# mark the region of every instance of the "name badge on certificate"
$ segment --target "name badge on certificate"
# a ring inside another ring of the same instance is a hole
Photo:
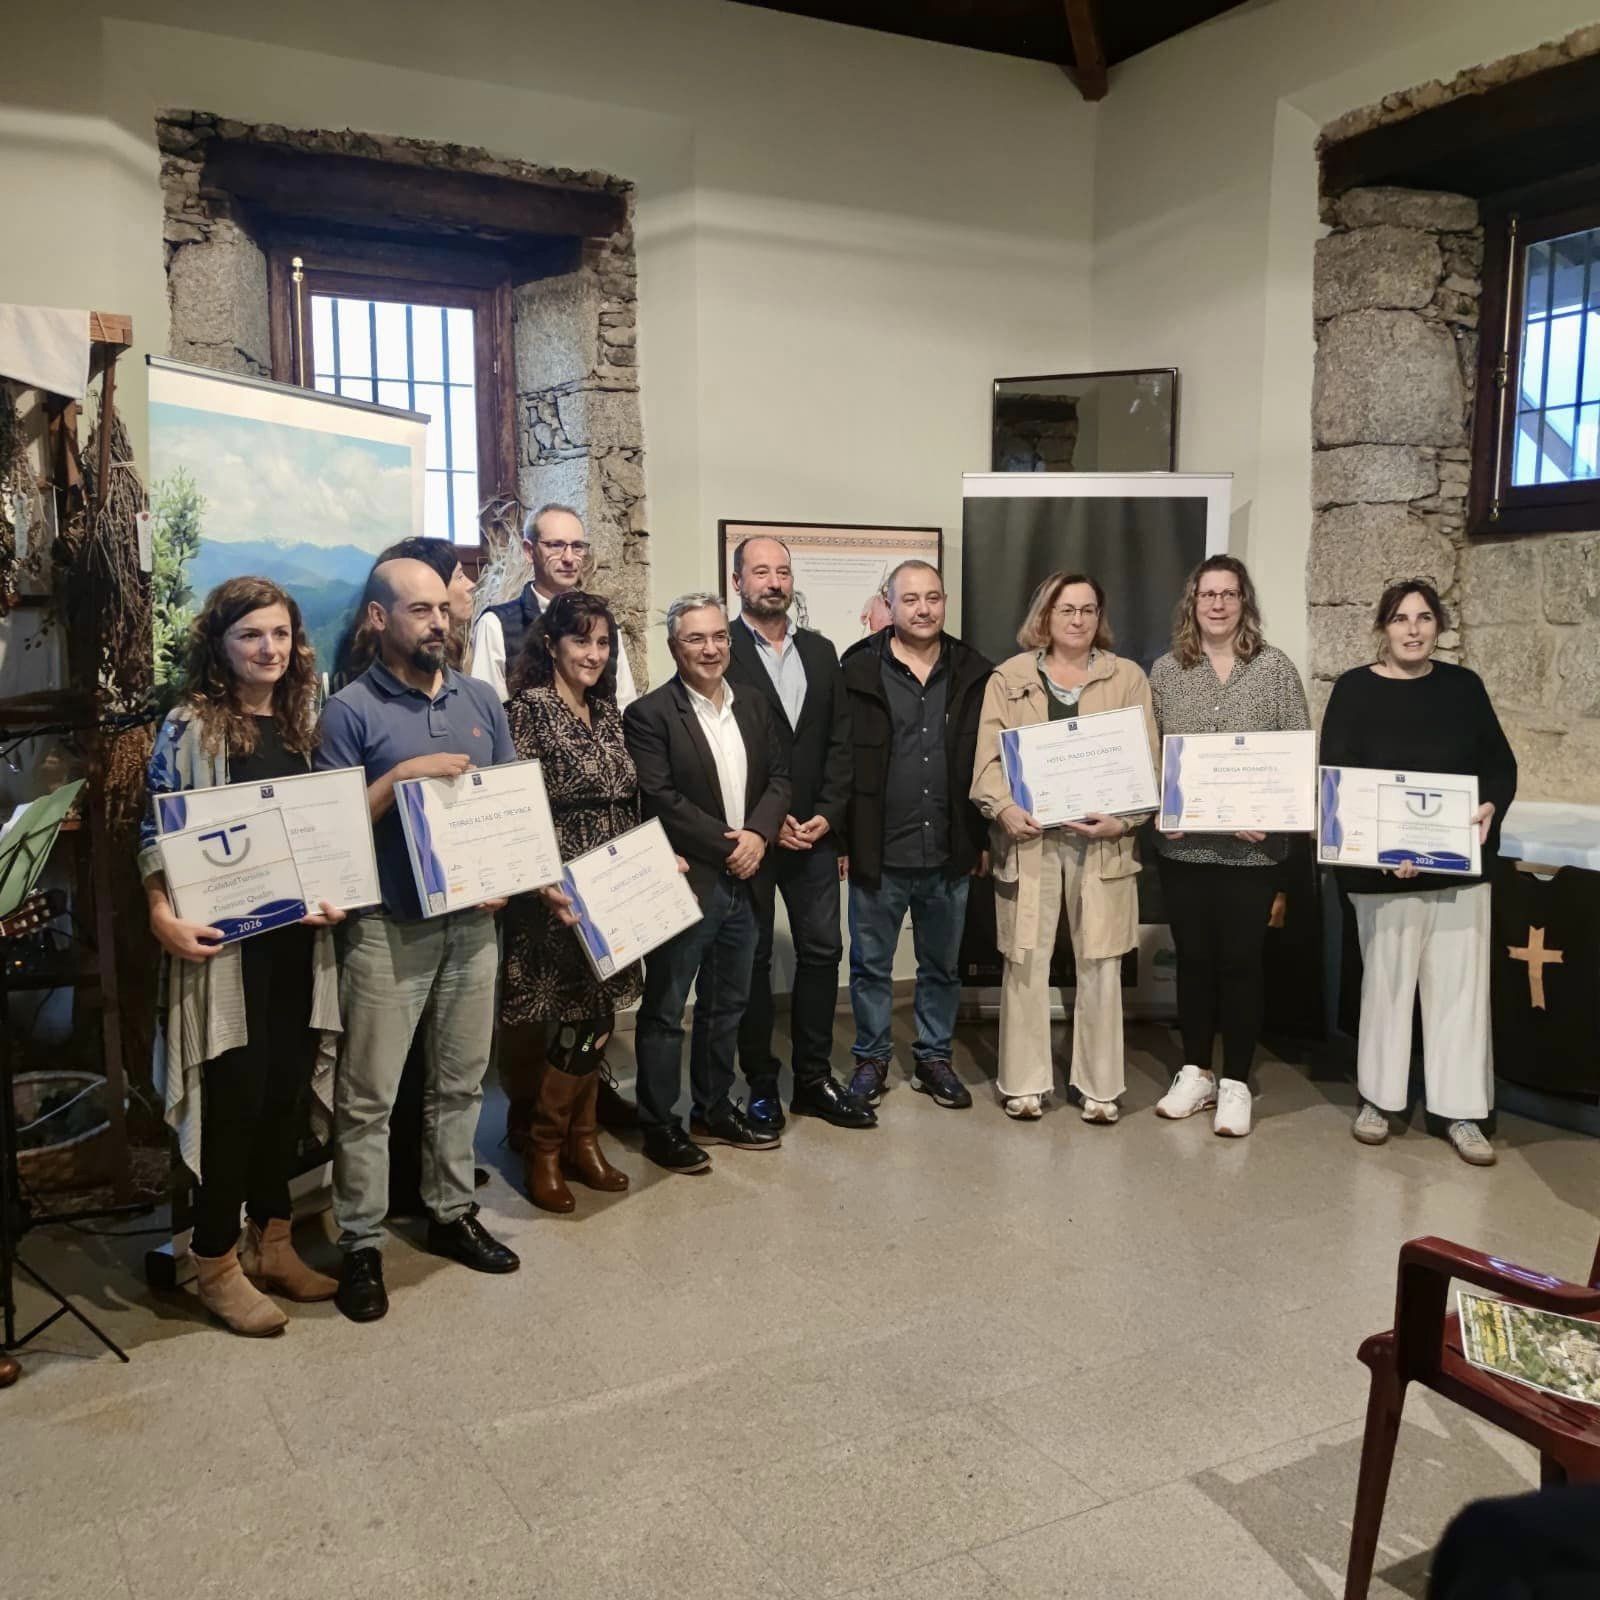
[[[1322,766],[1319,781],[1319,857],[1324,863],[1390,869],[1409,862],[1426,872],[1477,875],[1481,870],[1481,851],[1475,817],[1479,804],[1476,776]]]
[[[658,819],[653,819],[566,863],[563,887],[580,919],[574,930],[598,978],[606,979],[702,919],[701,910]]]
[[[163,835],[157,842],[174,911],[183,920],[220,929],[225,944],[302,920],[308,909],[282,812],[274,809],[216,824]]]
[[[425,917],[437,916],[559,882],[562,876],[561,856],[539,762],[521,761],[466,771],[458,777],[402,780],[394,787],[416,885]]]
[[[1114,815],[1156,810],[1157,795],[1145,717],[1142,708],[1137,706],[1003,730],[1000,737],[1002,757],[1012,798],[1044,828],[1078,820],[1091,813]]]
[[[1316,826],[1316,735],[1311,731],[1266,732],[1166,735],[1163,741],[1160,828],[1166,832],[1209,832],[1314,833]]]
[[[365,776],[361,767],[302,773],[258,783],[241,783],[154,796],[154,813],[158,832],[163,835],[281,810],[307,901],[314,907],[325,901],[338,909],[349,911],[377,905],[381,900]]]

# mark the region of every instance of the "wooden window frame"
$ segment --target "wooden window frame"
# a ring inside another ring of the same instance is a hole
[[[516,367],[512,325],[512,268],[494,252],[343,239],[320,240],[302,235],[270,244],[267,252],[273,378],[313,389],[310,300],[316,294],[470,309],[474,315],[474,365],[478,444],[479,501],[517,492]],[[463,563],[475,577],[485,557],[481,538],[459,545]],[[302,282],[294,283],[296,256],[304,262]],[[295,314],[297,289],[301,313]]]
[[[1468,528],[1471,534],[1506,536],[1557,531],[1580,531],[1600,527],[1600,478],[1519,487],[1511,484],[1516,449],[1517,407],[1525,323],[1524,261],[1532,244],[1600,227],[1600,171],[1593,171],[1486,201],[1482,210],[1485,244],[1478,365],[1475,384]]]

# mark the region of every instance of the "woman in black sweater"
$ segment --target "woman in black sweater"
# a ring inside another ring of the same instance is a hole
[[[1409,861],[1393,869],[1335,868],[1355,908],[1364,967],[1358,1057],[1358,1083],[1363,1102],[1352,1131],[1363,1144],[1382,1144],[1389,1136],[1388,1114],[1405,1111],[1408,1095],[1413,999],[1421,983],[1427,1109],[1448,1122],[1451,1145],[1471,1165],[1492,1165],[1496,1155],[1479,1126],[1492,1104],[1489,986],[1490,887],[1485,878],[1421,872]],[[1501,822],[1516,790],[1517,764],[1480,678],[1468,669],[1432,659],[1448,618],[1435,588],[1423,579],[1392,584],[1379,601],[1375,622],[1377,663],[1347,671],[1336,683],[1324,717],[1320,757],[1324,765],[1411,770],[1476,776],[1480,803],[1477,818],[1484,874],[1497,852]]]

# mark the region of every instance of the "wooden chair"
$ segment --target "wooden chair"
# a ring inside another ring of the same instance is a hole
[[[1432,1236],[1404,1243],[1400,1252],[1394,1329],[1366,1338],[1357,1354],[1372,1371],[1344,1600],[1367,1599],[1407,1385],[1416,1381],[1529,1444],[1540,1453],[1542,1482],[1600,1481],[1600,1408],[1565,1400],[1473,1367],[1463,1355],[1458,1316],[1448,1310],[1452,1277],[1536,1309],[1600,1321],[1600,1246],[1597,1250],[1588,1285],[1575,1285]]]

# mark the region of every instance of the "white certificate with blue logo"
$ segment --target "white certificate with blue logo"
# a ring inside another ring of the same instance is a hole
[[[434,917],[559,882],[562,876],[560,851],[539,762],[519,761],[468,771],[456,778],[404,779],[395,785],[395,795],[424,917]]]
[[[307,900],[315,910],[323,901],[346,912],[377,905],[381,900],[365,773],[358,767],[304,773],[263,782],[234,784],[154,796],[156,828],[161,835],[224,822],[281,809]]]
[[[1078,717],[1072,717],[1001,731],[1000,739],[1002,757],[1012,798],[1044,828],[1080,820],[1090,813],[1115,815],[1156,810],[1157,794],[1144,711],[1135,706]]]
[[[598,977],[604,980],[702,919],[701,910],[658,819],[653,819],[566,863],[562,885],[580,919],[574,930]]]
[[[302,920],[308,909],[282,811],[272,810],[164,835],[158,841],[169,898],[178,916],[185,921],[219,929],[226,944]]]
[[[1168,735],[1164,737],[1159,828],[1165,832],[1210,832],[1313,833],[1316,829],[1316,735],[1310,731],[1263,732]]]
[[[1318,857],[1325,864],[1391,869],[1409,862],[1426,872],[1477,875],[1482,869],[1476,814],[1480,804],[1476,776],[1327,766],[1320,767]]]

